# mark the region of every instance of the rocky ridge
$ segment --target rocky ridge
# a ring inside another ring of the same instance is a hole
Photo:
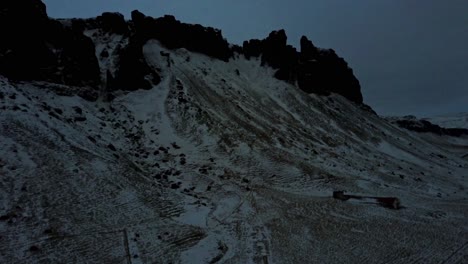
[[[262,40],[255,39],[243,42],[242,47],[230,44],[223,38],[221,30],[203,26],[183,23],[169,15],[159,18],[152,18],[136,10],[132,12],[130,21],[126,21],[123,15],[116,13],[104,13],[96,18],[59,20],[47,17],[46,6],[39,0],[25,0],[19,1],[7,0],[0,3],[1,12],[0,21],[5,41],[0,42],[0,74],[14,80],[26,80],[45,81],[53,83],[78,87],[78,95],[90,100],[96,100],[99,95],[112,99],[106,91],[148,89],[161,81],[160,73],[151,70],[144,58],[142,52],[143,47],[148,40],[155,39],[170,50],[184,48],[190,51],[200,53],[227,62],[235,56],[261,57],[262,64],[276,69],[275,77],[298,86],[302,91],[323,95],[337,93],[358,104],[363,103],[359,82],[345,61],[332,50],[316,48],[306,36],[301,37],[300,52],[287,43],[287,37],[284,30],[273,31],[268,37]],[[108,50],[97,52],[98,48],[88,33],[98,31],[106,33],[109,38],[116,35],[121,36],[121,42],[110,54]],[[112,59],[119,65],[113,73],[99,64],[104,59]]]

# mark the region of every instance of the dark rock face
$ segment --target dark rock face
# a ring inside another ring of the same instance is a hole
[[[167,15],[163,17],[155,19],[147,16],[138,11],[132,11],[132,21],[135,28],[135,34],[143,43],[147,40],[152,39],[157,39],[165,46],[170,49],[186,48],[191,51],[205,54],[211,57],[221,59],[219,60],[227,61],[231,58],[233,53],[229,46],[228,42],[223,38],[220,30],[209,27],[206,28],[200,25],[194,25],[182,23],[174,18],[176,17]]]
[[[276,78],[293,83],[297,82],[299,87],[306,92],[326,95],[332,92],[337,93],[345,97],[354,102],[361,104],[363,101],[359,82],[354,75],[352,70],[348,67],[347,63],[332,50],[322,50],[315,47],[312,42],[304,36],[301,39],[301,51],[297,52],[295,48],[287,44],[287,37],[283,29],[278,31],[274,31],[264,40],[252,40],[243,42],[243,53],[246,58],[257,57],[262,56],[262,64],[267,64],[272,67],[278,69],[275,75]]]
[[[108,90],[127,90],[131,91],[139,89],[150,89],[153,84],[158,84],[161,80],[160,76],[150,68],[146,62],[142,52],[143,44],[139,40],[132,36],[129,40],[129,44],[124,49],[120,51],[120,56],[119,67],[116,72],[114,79],[108,77]]]
[[[100,33],[124,35],[129,40],[127,45],[110,54],[105,50],[99,55],[104,58],[115,55],[119,63],[114,75],[108,71],[105,85],[109,91],[122,90],[148,89],[161,81],[160,75],[146,63],[142,50],[145,43],[151,39],[156,39],[169,49],[183,48],[228,62],[235,52],[248,58],[261,56],[262,65],[268,65],[276,69],[275,78],[296,84],[307,93],[328,94],[332,92],[340,94],[352,101],[362,104],[362,97],[359,83],[345,61],[332,50],[317,49],[306,37],[301,37],[301,52],[288,44],[285,30],[273,31],[266,39],[245,41],[242,47],[230,45],[223,37],[220,30],[199,25],[185,24],[168,15],[155,19],[135,10],[131,14],[132,20],[128,23],[120,13],[105,13],[93,19],[72,19],[67,27],[59,21],[48,18],[45,5],[39,0],[1,0],[0,5],[0,30],[2,37],[0,44],[0,74],[14,80],[37,80],[79,87],[96,93],[102,85],[101,72],[92,40],[83,34],[84,29],[99,29]]]
[[[41,40],[43,28],[49,23],[45,6],[42,2],[33,0],[23,1],[6,0],[0,2],[0,27],[2,34],[2,41],[0,41],[0,73],[13,78],[19,77],[24,74],[27,79],[40,77],[41,73],[32,71],[35,68],[44,68],[53,61],[53,55]]]
[[[127,34],[129,33],[129,29],[126,21],[125,20],[123,15],[119,13],[114,13],[106,12],[96,18],[97,23],[99,23],[102,29],[103,30],[107,32],[112,33],[123,35]]]
[[[45,6],[40,0],[5,0],[0,2],[0,28],[3,35],[0,44],[0,74],[12,79],[21,80],[39,80],[76,86],[96,86],[100,82],[98,62],[94,54],[94,46],[91,40],[81,33],[65,27],[60,23],[54,20],[50,20],[47,15]]]
[[[252,57],[259,57],[262,53],[262,41],[257,39],[251,39],[253,40],[245,41],[243,43],[243,50],[244,56],[248,59],[250,59]]]
[[[331,92],[326,86],[327,84],[323,74],[327,74],[331,69],[324,69],[325,67],[329,68],[326,63],[319,63],[319,59],[321,58],[321,52],[318,48],[313,45],[313,43],[304,36],[302,36],[300,42],[301,46],[300,59],[299,63],[301,66],[298,71],[298,84],[301,89],[309,93],[314,93],[318,94],[327,95]]]
[[[294,82],[296,78],[297,68],[298,54],[295,48],[287,44],[287,38],[286,34],[284,30],[274,31],[265,39],[262,59],[262,63],[267,64],[274,68],[277,68],[278,70],[274,76],[279,79],[290,82]]]
[[[338,57],[334,50],[323,50],[319,52],[318,57],[309,59],[303,59],[303,67],[300,67],[301,73],[299,76],[300,87],[304,90],[312,90],[317,89],[319,92],[326,91],[337,93],[347,98],[352,101],[359,103],[364,102],[360,90],[360,86],[359,82],[354,75],[352,70],[348,66],[344,59]]]
[[[444,128],[437,125],[433,124],[428,121],[424,120],[419,120],[413,117],[409,117],[404,119],[394,121],[397,125],[408,130],[423,133],[431,133],[439,135],[446,135],[456,137],[464,136],[468,136],[468,129],[456,128]]]
[[[98,62],[96,57],[94,44],[91,39],[78,32],[64,28],[58,21],[51,21],[55,28],[50,32],[45,41],[54,41],[53,50],[61,50],[61,52],[57,53],[55,59],[57,66],[52,70],[55,75],[51,81],[74,86],[84,86],[97,87],[100,83],[100,71]]]
[[[280,30],[278,31],[274,31],[270,33],[268,37],[264,40],[262,48],[262,64],[268,64],[272,67],[277,68],[281,68],[288,59],[286,55],[287,36],[284,30]]]

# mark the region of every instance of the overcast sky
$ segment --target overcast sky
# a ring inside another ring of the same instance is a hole
[[[347,61],[360,81],[365,102],[382,115],[402,115],[411,114],[423,117],[456,112],[468,112],[468,0],[283,0],[239,0],[233,1],[205,0],[42,0],[46,3],[49,16],[56,18],[85,17],[94,17],[105,11],[120,12],[128,18],[131,11],[137,9],[147,15],[157,17],[170,13],[183,22],[194,23],[220,28],[229,42],[239,44],[246,39],[266,37],[271,30],[285,29],[288,35],[288,42],[297,47],[301,36],[306,35],[318,46],[324,48],[332,48]]]

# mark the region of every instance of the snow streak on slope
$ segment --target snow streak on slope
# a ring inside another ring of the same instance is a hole
[[[237,58],[227,63],[183,50],[171,51],[150,40],[143,49],[148,64],[162,74],[162,82],[150,90],[116,94],[112,102],[88,102],[78,97],[67,97],[54,94],[48,83],[13,83],[1,78],[0,154],[1,196],[0,213],[0,262],[52,262],[141,263],[354,263],[465,262],[467,257],[467,189],[468,164],[454,148],[466,146],[468,139],[460,138],[456,145],[436,147],[426,138],[404,131],[365,111],[339,96],[321,97],[306,94],[295,87],[272,78],[273,70],[260,66],[260,61]],[[332,191],[342,189],[361,195],[400,197],[405,209],[390,210],[374,204],[343,202],[330,198]],[[101,66],[112,67],[108,62],[101,62]]]

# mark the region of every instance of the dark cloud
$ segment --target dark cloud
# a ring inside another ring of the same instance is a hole
[[[141,0],[137,1],[119,0],[108,1],[104,0],[45,0],[51,17],[94,17],[105,11],[121,12],[128,17],[131,10],[138,9],[147,15],[158,16],[165,14],[173,14],[182,21],[216,27],[221,29],[230,42],[239,43],[246,39],[264,37],[272,30],[283,28],[288,32],[290,44],[297,46],[301,35],[306,35],[319,47],[332,48],[347,60],[361,82],[365,101],[373,107],[379,114],[390,115],[414,114],[420,116],[424,116],[455,112],[468,111],[468,38],[468,1],[464,0],[441,1],[437,0],[409,0],[387,1],[363,0],[350,1],[346,0],[289,1],[271,0],[246,0],[230,1],[208,0]]]

